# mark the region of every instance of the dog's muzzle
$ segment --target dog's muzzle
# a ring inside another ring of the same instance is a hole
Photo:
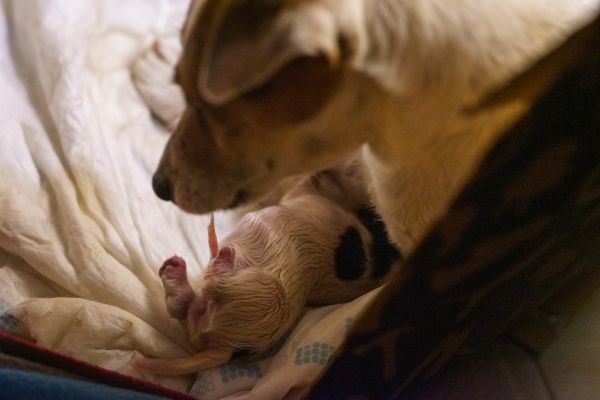
[[[172,201],[172,189],[171,184],[168,178],[163,176],[158,173],[154,173],[152,180],[152,186],[155,193],[159,198],[165,201]]]

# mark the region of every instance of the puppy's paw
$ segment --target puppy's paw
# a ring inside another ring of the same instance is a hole
[[[130,361],[131,365],[136,369],[141,371],[144,370],[144,364],[147,359],[146,358],[146,357],[136,351],[132,354]]]
[[[140,372],[148,374],[149,373],[154,375],[157,374],[163,374],[167,372],[163,366],[165,360],[150,358],[148,358],[141,354],[136,352],[131,358],[131,364],[134,368]]]
[[[181,257],[175,255],[164,261],[159,271],[159,276],[163,279],[183,277],[185,280],[186,276],[186,265],[185,260]],[[163,278],[163,274],[165,277]]]
[[[185,108],[185,100],[181,88],[174,82],[175,66],[181,52],[181,46],[177,37],[166,37],[158,40],[134,62],[131,69],[133,81],[142,98],[148,105],[154,115],[172,131],[176,126],[179,119]]]
[[[161,279],[167,296],[176,295],[188,289],[190,285],[187,279],[187,267],[184,259],[178,256],[173,256],[165,261],[159,270],[159,276]]]
[[[165,299],[168,313],[173,317],[179,319],[184,319],[187,315],[188,309],[195,295],[187,279],[186,263],[184,259],[178,256],[173,256],[165,261],[159,270],[159,275],[162,281],[165,292]]]

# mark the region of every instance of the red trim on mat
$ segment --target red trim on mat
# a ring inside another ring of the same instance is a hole
[[[71,372],[100,383],[115,387],[132,390],[179,400],[195,400],[195,398],[183,393],[153,383],[129,376],[110,370],[58,353],[29,341],[0,330],[0,351],[5,353],[66,371]]]

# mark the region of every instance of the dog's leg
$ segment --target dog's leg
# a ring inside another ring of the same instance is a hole
[[[165,292],[165,297],[168,313],[174,318],[182,320],[187,317],[189,307],[196,295],[196,294],[188,282],[185,262],[181,257],[173,256],[164,262],[159,271],[159,275],[161,278]]]
[[[212,348],[200,352],[191,356],[185,358],[169,359],[154,359],[137,356],[132,363],[135,367],[143,371],[161,375],[184,375],[202,371],[225,363],[230,360],[234,350],[223,348]]]
[[[166,126],[169,131],[173,131],[177,125],[179,119],[185,108],[185,98],[179,85],[174,82],[175,66],[181,53],[180,39],[177,35],[158,39],[132,66],[132,74],[134,83],[143,100],[147,103],[154,115]]]

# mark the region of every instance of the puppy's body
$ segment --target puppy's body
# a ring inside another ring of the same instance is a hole
[[[383,217],[393,242],[408,253],[422,237],[434,219],[440,215],[497,136],[528,107],[528,102],[517,99],[500,107],[468,112],[489,94],[563,39],[594,12],[598,2],[585,0],[510,0],[499,3],[465,0],[450,4],[443,0],[391,0],[237,1],[208,0],[198,4],[186,26],[183,55],[177,68],[188,105],[164,155],[154,181],[169,188],[169,198],[184,209],[196,213],[237,206],[266,194],[281,178],[326,168],[344,159],[363,144],[363,160],[368,170],[372,202]]]
[[[231,233],[218,244],[214,232],[209,229],[209,240],[213,257],[204,273],[204,286],[196,293],[187,281],[185,261],[175,256],[165,262],[159,272],[165,289],[167,308],[171,316],[181,320],[191,341],[201,353],[185,359],[165,360],[138,360],[137,365],[143,370],[166,375],[175,375],[196,372],[228,361],[236,350],[242,350],[255,354],[265,351],[279,340],[297,321],[306,306],[318,306],[350,301],[378,286],[389,270],[394,259],[381,260],[381,232],[371,229],[373,221],[363,219],[363,208],[367,200],[361,183],[350,170],[332,170],[300,182],[282,199],[280,204],[247,214],[240,220]],[[397,257],[398,253],[388,244],[392,256]],[[339,198],[343,190],[344,199]]]

